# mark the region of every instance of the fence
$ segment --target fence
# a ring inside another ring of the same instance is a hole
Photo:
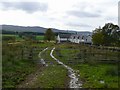
[[[118,63],[120,59],[120,53],[119,49],[113,48],[96,47],[94,46],[82,46],[84,47],[79,46],[81,47],[71,48],[58,48],[56,49],[56,53],[58,57],[66,60],[66,62],[70,64],[71,62],[71,64],[75,63],[73,64],[82,63]]]

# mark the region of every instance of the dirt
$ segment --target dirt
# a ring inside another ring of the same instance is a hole
[[[38,54],[38,56],[40,60],[41,61],[38,61],[42,63],[37,63],[37,70],[33,73],[27,76],[25,80],[23,81],[18,85],[17,84],[17,88],[32,88],[32,87],[37,80],[38,76],[43,73],[42,72],[42,71],[45,67],[45,65],[47,65],[43,59],[41,57],[41,53],[47,50],[49,48],[47,48],[45,49]],[[39,87],[40,87],[40,86],[39,85]]]
[[[38,78],[38,76],[42,75],[42,72],[47,66],[46,67],[47,63],[46,65],[45,60],[43,64],[43,59],[41,62],[42,57],[41,59],[41,53],[46,50],[48,49],[44,49],[43,51],[39,53],[38,57],[40,58],[40,62],[42,63],[37,63],[37,67],[36,65],[37,68],[35,72],[27,76],[25,80],[21,82],[20,83],[20,84],[15,87],[18,88],[33,88],[33,86],[34,86],[34,85]],[[65,88],[69,88],[70,77],[67,75],[68,76],[65,81]],[[36,85],[36,87],[34,87],[34,88],[38,87],[40,88],[41,87]]]
[[[38,77],[41,73],[44,68],[44,66],[40,64],[38,65],[37,66],[37,71],[36,71],[33,73],[27,76],[25,80],[23,81],[18,85],[17,84],[17,88],[32,88],[32,87],[37,79]]]

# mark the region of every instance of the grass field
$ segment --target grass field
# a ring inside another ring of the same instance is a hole
[[[70,66],[76,70],[79,75],[80,73],[80,77],[79,79],[83,81],[83,87],[86,88],[118,88],[118,63],[113,63],[108,61],[104,62],[100,62],[99,59],[105,59],[103,58],[112,59],[117,59],[118,61],[118,54],[120,54],[120,53],[116,52],[111,52],[110,54],[110,51],[103,51],[95,49],[90,50],[90,53],[89,50],[90,48],[86,46],[75,45],[69,44],[60,44],[62,45],[57,45],[56,52],[54,52],[54,55],[60,60],[69,66]],[[98,52],[103,54],[99,55],[97,54]],[[92,53],[91,55],[89,54]],[[105,53],[106,55],[104,55]],[[107,55],[107,57],[105,56]],[[92,55],[93,54],[95,55]]]
[[[42,36],[38,35],[36,36],[36,40],[44,40],[44,36],[40,35]]]
[[[3,38],[10,37],[14,38],[16,41],[22,41],[24,39],[18,36],[19,35],[7,34],[2,34],[2,36]]]
[[[22,38],[18,36],[20,35],[7,34],[2,34],[3,37],[14,37],[16,41],[20,41],[25,39]],[[44,35],[36,35],[36,40],[44,40]]]
[[[118,64],[116,61],[120,60],[119,59],[120,52],[115,52],[107,50],[103,50],[90,47],[90,46],[74,44],[66,44],[68,43],[60,44],[56,44],[52,42],[40,42],[31,40],[25,41],[19,40],[20,43],[13,44],[17,41],[11,40],[10,39],[11,44],[9,44],[9,41],[5,40],[2,43],[2,72],[3,70],[2,77],[2,82],[3,88],[14,88],[22,82],[24,82],[26,78],[29,75],[36,72],[39,68],[43,68],[41,69],[37,79],[31,86],[27,86],[30,88],[68,88],[68,86],[70,79],[68,76],[68,71],[62,66],[58,64],[55,60],[50,57],[50,53],[53,47],[56,47],[55,51],[53,52],[54,56],[64,63],[65,64],[73,68],[76,72],[76,73],[80,75],[79,78],[83,83],[83,88],[118,88],[118,81],[120,77],[118,75]],[[49,66],[42,66],[38,67],[38,61],[40,64],[40,59],[38,56],[39,52],[46,48],[47,46],[48,48],[49,49],[42,53],[41,58],[43,58],[48,65]],[[15,37],[12,35],[3,35],[6,37]],[[37,36],[42,39],[42,36]]]
[[[55,45],[52,43],[47,43],[49,44],[41,43],[35,43],[34,41],[34,43],[30,41],[21,41],[20,43],[16,44],[8,44],[9,41],[4,41],[6,40],[2,41],[2,52],[3,50],[2,55],[2,82],[3,88],[12,88],[17,86],[20,82],[25,80],[25,79],[29,74],[33,73],[38,69],[37,65],[38,59],[39,61],[38,54],[38,53],[46,47],[48,46]],[[12,40],[11,41],[12,43]]]
[[[69,87],[67,85],[68,82],[67,79],[68,79],[67,75],[67,71],[63,66],[59,65],[58,64],[57,62],[50,57],[50,52],[52,48],[50,48],[40,56],[42,56],[42,57],[45,61],[48,66],[46,67],[45,68],[43,72],[42,71],[42,75],[40,75],[39,74],[38,79],[33,86],[34,87],[49,88],[64,88],[67,87],[65,88]]]
[[[13,44],[16,42],[11,40],[11,42],[15,42],[12,44],[8,44],[9,41],[5,41],[5,39],[2,44],[3,46],[2,51],[3,49],[2,57],[3,55],[3,61],[2,59],[3,66],[2,71],[3,69],[3,73],[2,78],[3,78],[2,82],[3,88],[14,88],[22,82],[24,81],[27,76],[33,73],[39,69],[40,67],[38,69],[37,64],[39,61],[40,63],[38,56],[39,52],[46,48],[47,47],[53,47],[54,45],[54,43],[48,42],[41,42],[25,41],[21,41],[21,42],[17,44]],[[34,83],[32,86],[28,86],[29,88],[34,87],[48,88],[52,88],[59,87],[57,88],[64,87],[62,88],[67,87],[66,85],[68,77],[67,76],[67,71],[62,66],[58,66],[56,61],[53,60],[49,55],[52,48],[48,48],[50,49],[42,54],[42,58],[45,59],[45,60],[48,65],[48,67],[44,67],[44,69],[42,70],[40,75],[38,75],[38,79]],[[31,56],[28,56],[32,54],[32,58],[29,57]],[[5,35],[6,37],[8,36],[6,35]],[[11,37],[13,36],[11,35],[10,35]]]

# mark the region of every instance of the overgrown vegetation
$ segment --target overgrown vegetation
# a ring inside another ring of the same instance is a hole
[[[117,88],[119,87],[118,84],[119,83],[118,78],[119,78],[118,73],[118,64],[119,56],[120,52],[118,52],[114,51],[114,52],[109,50],[105,50],[94,48],[90,46],[83,45],[71,44],[61,44],[56,46],[56,49],[54,53],[55,56],[64,63],[76,70],[77,73],[80,74],[80,78],[79,79],[83,81],[83,88]]]
[[[2,36],[7,38],[8,39],[4,39],[2,44],[3,46],[2,51],[4,52],[2,53],[3,59],[2,61],[3,65],[3,71],[2,78],[3,78],[2,82],[3,88],[14,88],[26,79],[26,77],[32,73],[33,73],[38,70],[37,64],[40,63],[40,58],[38,58],[38,53],[47,47],[51,47],[55,44],[52,42],[41,42],[39,41],[40,39],[36,41],[36,40],[31,39],[27,40],[26,39],[22,40],[19,40],[13,35],[4,35]],[[50,52],[52,48],[49,48],[49,50],[45,52],[41,55],[44,60],[45,58],[45,61],[48,65],[48,67],[44,67],[43,71],[42,69],[40,76],[39,74],[38,77],[37,81],[34,82],[34,85],[28,87],[32,88],[33,87],[50,88],[60,87],[58,88],[64,87],[62,88],[67,87],[66,85],[68,77],[67,76],[67,71],[63,67],[58,65],[57,62],[50,57]],[[13,37],[14,39],[14,40],[10,38],[7,37]],[[43,38],[42,36],[39,38]],[[19,43],[17,42],[19,41]]]
[[[47,44],[43,42],[39,42],[31,40],[27,41],[23,40],[25,41],[18,40],[17,36],[9,35],[4,35],[2,36],[8,39],[4,39],[3,37],[2,46],[2,84],[3,88],[12,88],[17,86],[20,82],[25,80],[26,76],[34,72],[38,69],[37,65],[38,59],[39,61],[38,54],[39,52],[49,45],[49,46],[54,44],[53,43],[49,43]],[[15,39],[12,39],[13,38]],[[17,42],[18,41],[20,42]]]
[[[37,60],[34,58],[37,56],[32,57],[32,59],[30,60],[31,57],[29,56],[31,54],[30,50],[33,48],[28,46],[26,51],[25,49],[22,45],[24,44],[10,44],[10,45],[6,42],[4,40],[3,44],[2,52],[3,50],[2,55],[2,68],[3,66],[2,70],[3,68],[2,73],[3,73],[2,76],[2,84],[4,88],[15,87],[18,83],[19,85],[19,82],[25,79],[25,76],[29,74],[35,70],[35,62],[33,61]],[[24,52],[22,51],[23,49],[26,53],[27,52],[26,54],[29,54],[26,56],[22,54]]]

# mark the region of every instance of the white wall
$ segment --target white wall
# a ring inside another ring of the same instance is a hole
[[[60,43],[60,38],[58,34],[57,39],[58,43]]]
[[[60,38],[61,41],[67,41],[67,38]]]

